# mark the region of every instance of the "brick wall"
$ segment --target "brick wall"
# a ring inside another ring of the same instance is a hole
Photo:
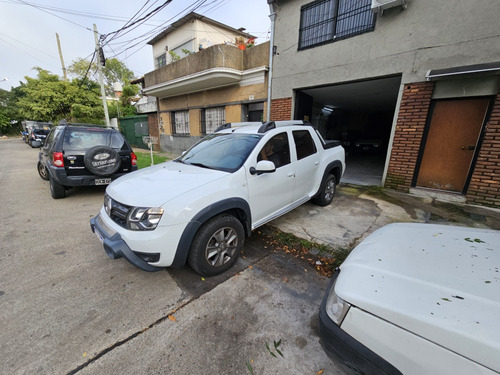
[[[500,94],[498,94],[495,100],[494,105],[488,123],[487,123],[483,140],[466,196],[468,203],[480,204],[489,206],[500,207]]]
[[[427,118],[434,86],[434,82],[418,82],[405,85],[400,107],[396,128],[394,136],[393,145],[385,183],[385,187],[404,191],[408,191],[411,185],[420,148],[423,134]]]
[[[289,98],[285,98],[275,99],[271,100],[271,108],[270,121],[277,121],[292,120],[292,114],[291,112],[292,108],[292,97],[287,97]]]

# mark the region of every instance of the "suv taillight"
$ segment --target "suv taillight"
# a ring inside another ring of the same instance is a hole
[[[53,152],[52,155],[52,164],[57,167],[62,167],[64,166],[63,153],[59,152]]]
[[[131,152],[131,162],[132,166],[136,166],[137,164],[137,157],[134,152]]]

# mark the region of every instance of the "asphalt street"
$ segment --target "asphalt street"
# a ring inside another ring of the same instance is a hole
[[[0,286],[0,374],[335,374],[343,374],[342,370],[326,356],[320,345],[317,329],[318,310],[328,279],[319,275],[307,265],[287,255],[270,249],[256,236],[250,237],[244,248],[244,253],[230,272],[213,278],[202,278],[189,268],[148,273],[135,268],[122,259],[112,260],[108,258],[97,238],[90,230],[89,219],[97,214],[102,204],[104,192],[102,187],[74,189],[65,199],[55,200],[50,197],[49,183],[39,178],[36,168],[38,149],[32,149],[19,138],[0,139]]]

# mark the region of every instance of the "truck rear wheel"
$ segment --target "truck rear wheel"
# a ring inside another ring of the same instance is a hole
[[[243,246],[245,237],[244,229],[240,221],[235,217],[229,214],[222,214],[212,218],[201,227],[195,236],[192,243],[188,259],[190,266],[198,273],[203,276],[213,276],[221,273],[232,267],[236,261]]]
[[[312,200],[314,204],[321,206],[325,206],[329,205],[332,201],[336,191],[336,187],[337,183],[335,175],[329,173],[322,183],[320,189],[318,193]]]

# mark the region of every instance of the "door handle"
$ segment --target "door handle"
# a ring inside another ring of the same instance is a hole
[[[295,173],[293,172],[291,172],[287,174],[287,177],[294,177],[295,175]]]

